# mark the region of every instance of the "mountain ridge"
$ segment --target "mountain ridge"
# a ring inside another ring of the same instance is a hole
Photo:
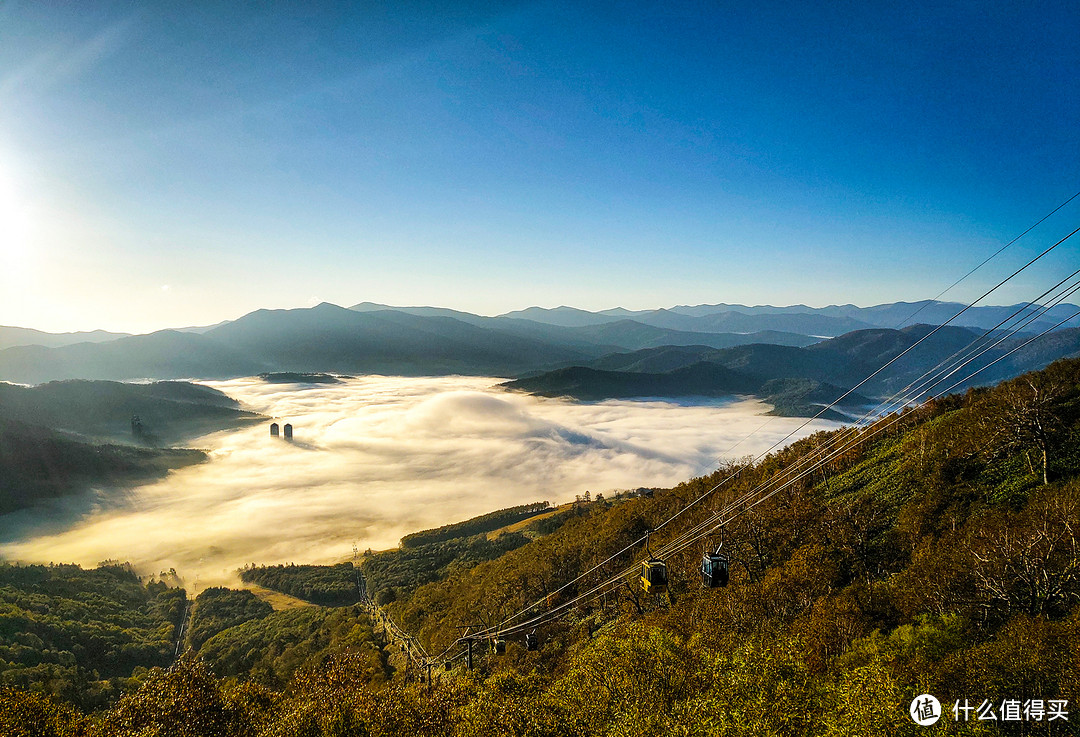
[[[487,317],[427,306],[395,309],[369,302],[347,308],[325,302],[310,308],[262,309],[200,332],[166,330],[96,343],[83,342],[51,348],[38,345],[14,346],[0,351],[0,380],[29,384],[72,379],[125,380],[203,378],[221,379],[272,373],[314,373],[424,375],[486,375],[529,380],[538,391],[574,394],[565,373],[536,380],[546,373],[577,366],[612,372],[667,374],[703,360],[742,374],[755,388],[772,379],[815,383],[786,385],[851,387],[887,362],[896,361],[888,375],[869,382],[866,395],[887,395],[974,340],[980,331],[962,326],[863,327],[826,339],[785,331],[701,332],[722,327],[761,328],[764,317],[729,311],[703,315],[683,315],[673,310],[650,310],[645,318],[622,308],[592,324],[559,325],[508,315]],[[977,369],[994,357],[1003,359],[977,379],[987,384],[1080,352],[1080,328],[1063,328],[1045,335],[1016,355],[1004,355],[1027,338],[1015,335],[970,368]],[[624,396],[631,385],[645,397],[673,391],[676,397],[702,393],[700,379],[679,373],[688,383],[680,387],[667,375],[650,392],[638,378],[603,375],[615,396]],[[784,314],[799,321],[799,330],[864,324],[850,317]],[[593,319],[587,311],[564,306],[553,311],[559,320],[573,324]],[[603,380],[591,377],[587,394],[597,399]],[[543,318],[552,312],[531,307],[518,313]],[[704,393],[712,395],[723,386],[740,384],[727,377]],[[893,303],[879,308],[909,312],[910,304]],[[915,351],[899,357],[933,330],[934,334]],[[931,303],[932,309],[951,309],[947,303]],[[689,322],[694,331],[669,327]],[[1011,308],[994,307],[989,317]]]
[[[525,377],[506,383],[507,388],[545,396],[566,396],[584,400],[653,396],[673,390],[672,396],[704,395],[713,396],[727,388],[732,393],[749,392],[767,398],[762,389],[768,381],[786,382],[789,388],[798,384],[801,395],[818,397],[813,401],[794,401],[789,394],[776,410],[784,414],[817,414],[812,405],[822,403],[822,386],[830,386],[838,391],[826,404],[862,382],[860,399],[846,398],[845,406],[865,404],[867,395],[883,397],[905,388],[929,370],[953,357],[982,333],[970,329],[916,325],[899,330],[877,329],[857,331],[804,347],[754,344],[718,349],[705,346],[665,347],[603,356],[582,367],[588,371],[557,370]],[[921,387],[921,392],[938,391],[978,370],[982,371],[956,388],[992,384],[1055,361],[1080,355],[1080,328],[1072,328],[1043,336],[1016,353],[1009,353],[1029,339],[1012,336],[953,376],[943,376],[939,382]],[[689,366],[712,364],[733,372],[712,390],[703,391],[700,384],[688,383],[679,387],[672,379]],[[884,364],[890,364],[889,372],[873,376]]]

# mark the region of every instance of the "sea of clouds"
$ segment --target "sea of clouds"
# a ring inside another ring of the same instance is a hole
[[[588,490],[594,494],[647,486],[668,486],[715,469],[719,460],[758,454],[805,422],[799,419],[763,417],[769,406],[752,399],[682,403],[658,400],[585,403],[532,397],[499,389],[499,379],[468,377],[415,378],[368,376],[333,384],[270,384],[254,378],[206,383],[231,395],[248,408],[294,426],[294,441],[270,437],[267,423],[205,436],[190,445],[210,450],[209,462],[171,472],[166,479],[134,489],[121,504],[100,506],[52,531],[32,526],[0,546],[0,556],[11,559],[95,564],[106,559],[130,560],[144,574],[175,568],[190,584],[197,576],[201,585],[236,582],[235,570],[247,563],[327,563],[350,559],[354,543],[362,550],[393,548],[402,535],[509,506],[541,500],[563,503]],[[836,425],[817,420],[799,431],[792,439]]]

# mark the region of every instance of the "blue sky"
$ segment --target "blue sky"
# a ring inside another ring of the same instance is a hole
[[[1070,2],[590,3],[274,3],[253,7],[227,3],[0,3],[0,291],[0,323],[59,330],[103,328],[134,331],[220,321],[260,307],[296,307],[321,301],[432,304],[491,314],[532,305],[641,308],[714,302],[860,304],[930,297],[1080,188],[1080,9]],[[963,301],[1080,223],[1079,200],[948,296]],[[991,303],[1022,301],[1080,262],[1080,248],[1068,244]]]

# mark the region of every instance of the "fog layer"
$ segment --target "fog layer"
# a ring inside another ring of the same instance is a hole
[[[668,486],[715,469],[717,459],[758,453],[802,423],[799,419],[761,417],[768,407],[755,399],[692,405],[658,401],[613,401],[585,404],[513,394],[497,389],[497,379],[364,377],[331,385],[268,384],[255,379],[207,383],[240,400],[248,408],[294,425],[294,441],[270,437],[268,424],[205,436],[192,445],[211,450],[208,463],[175,471],[164,480],[138,488],[121,507],[95,511],[64,530],[12,540],[9,528],[0,552],[5,558],[93,564],[106,559],[129,560],[146,574],[175,567],[189,583],[198,575],[201,585],[235,581],[234,570],[246,563],[335,562],[350,557],[353,542],[362,550],[393,548],[402,535],[512,505],[541,500],[563,503],[588,490],[594,494],[644,486]],[[834,425],[815,421],[801,435]]]

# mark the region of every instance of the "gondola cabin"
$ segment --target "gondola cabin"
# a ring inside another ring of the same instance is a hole
[[[642,587],[646,593],[661,593],[666,591],[668,580],[666,564],[662,561],[658,560],[650,560],[642,563],[641,578]]]
[[[538,641],[536,633],[526,633],[524,643],[527,651],[536,651],[538,648]]]
[[[492,643],[492,649],[495,655],[501,655],[505,654],[506,650],[506,643],[505,639],[495,639]]]
[[[727,586],[729,579],[729,564],[726,557],[718,553],[705,553],[702,558],[701,569],[703,586],[706,588],[715,588]]]

